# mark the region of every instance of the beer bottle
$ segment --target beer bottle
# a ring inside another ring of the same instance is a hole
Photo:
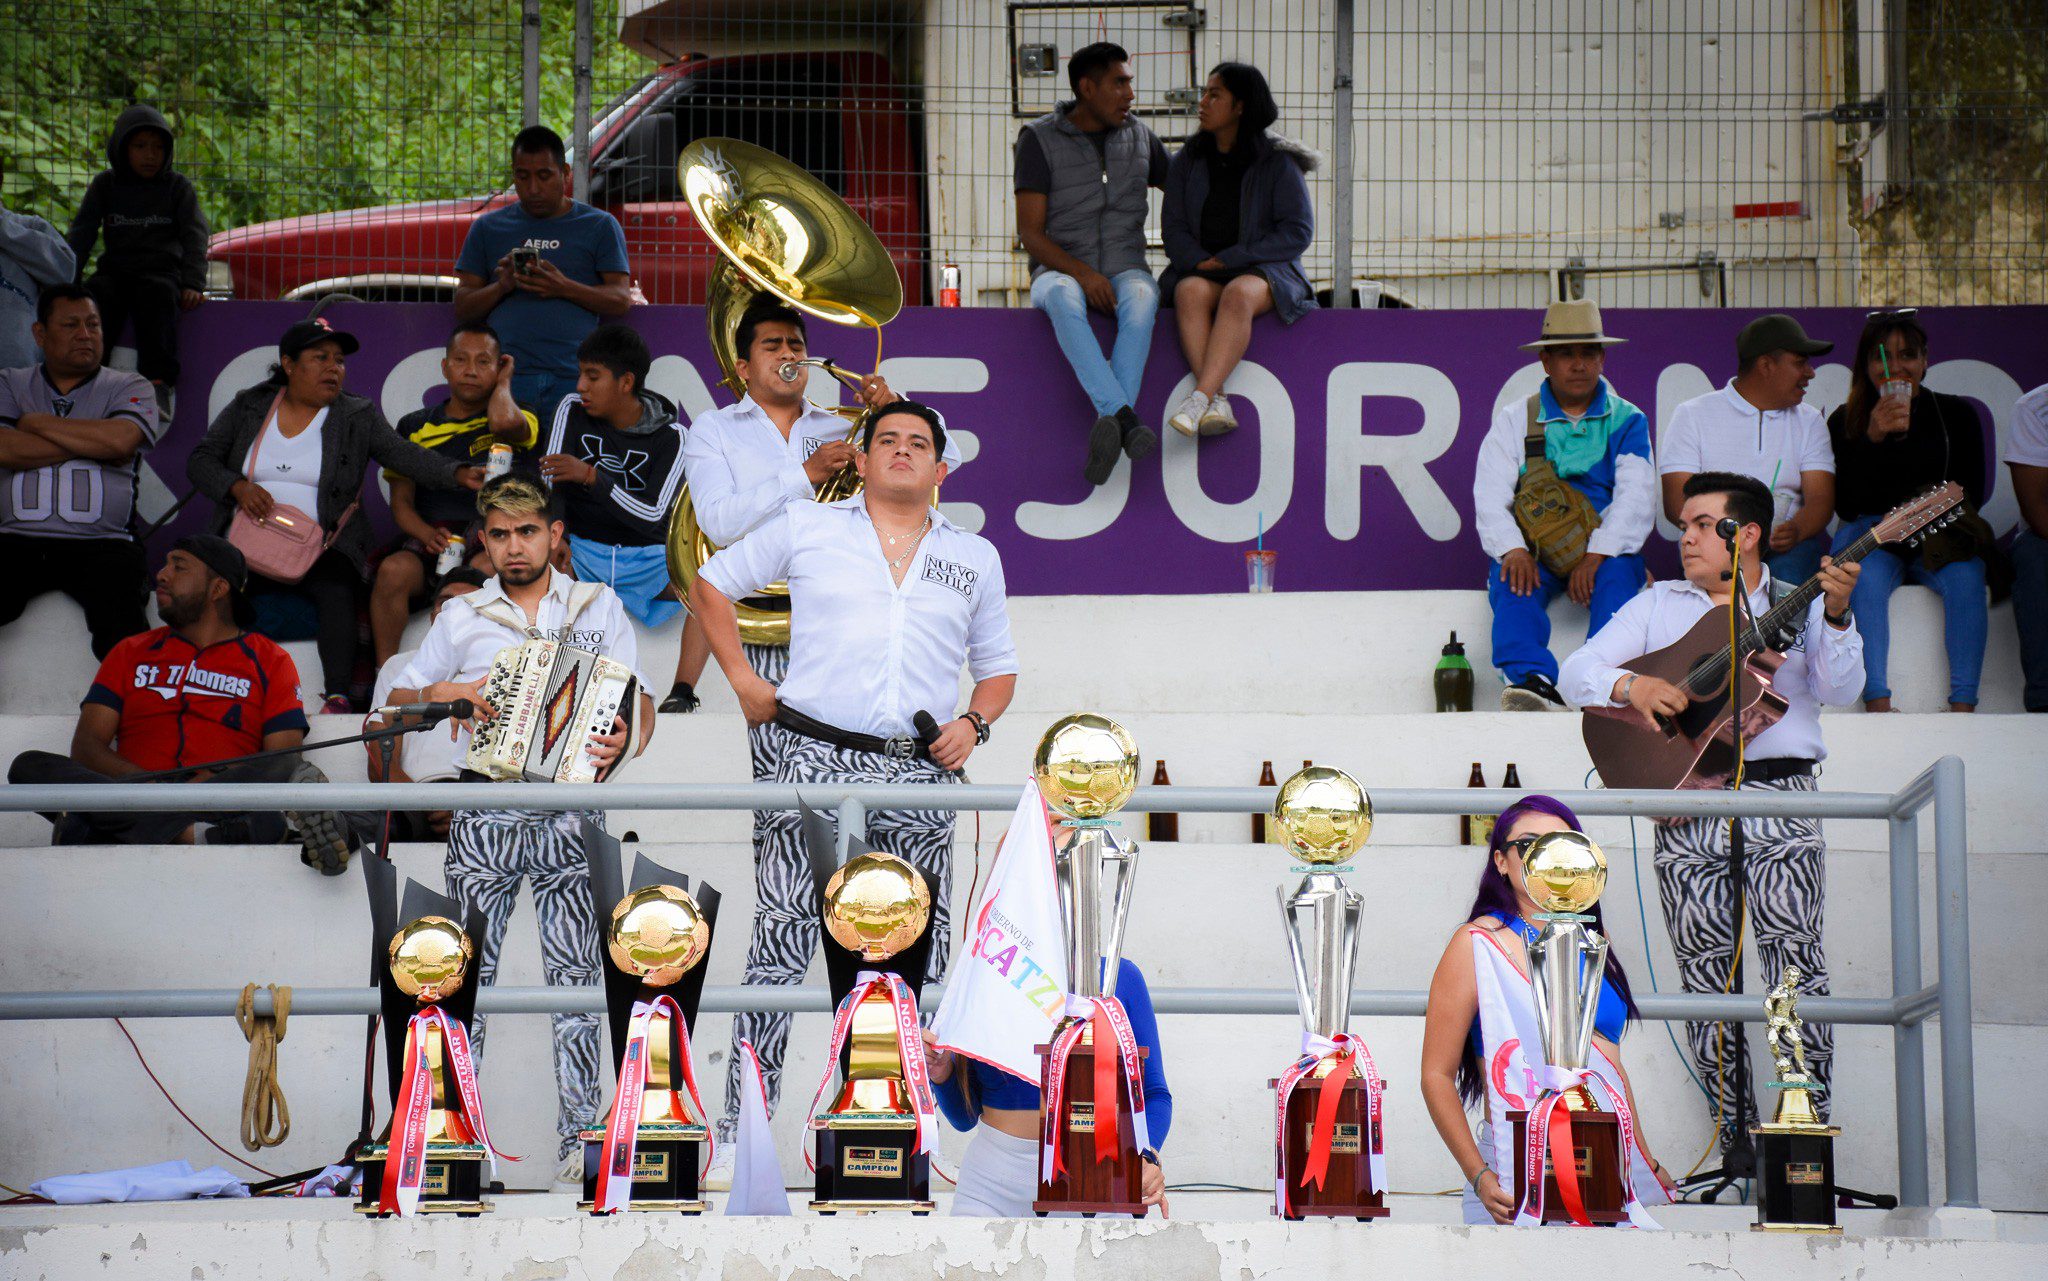
[[[1463,845],[1486,844],[1490,835],[1490,817],[1468,813],[1460,817],[1460,833],[1459,842]],[[1467,788],[1482,788],[1486,786],[1480,761],[1474,762],[1467,783]],[[1481,823],[1487,824],[1487,828],[1481,829]]]
[[[1515,764],[1511,762],[1507,765],[1502,784],[1503,789],[1519,789],[1522,785]]]
[[[1178,841],[1178,813],[1154,811],[1147,815],[1147,835],[1149,841]],[[1162,758],[1156,761],[1151,784],[1156,787],[1170,786],[1170,780],[1165,762]]]
[[[1473,710],[1474,676],[1463,646],[1454,630],[1442,651],[1442,656],[1434,671],[1433,684],[1437,712],[1469,712]]]
[[[1251,839],[1254,844],[1264,844],[1267,840],[1266,813],[1262,810],[1252,814],[1251,825]],[[1262,767],[1258,782],[1259,787],[1277,787],[1277,782],[1271,761],[1267,760],[1262,763]]]

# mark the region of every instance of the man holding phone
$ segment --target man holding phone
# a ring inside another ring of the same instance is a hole
[[[603,320],[623,316],[630,306],[631,279],[623,232],[615,217],[571,198],[564,143],[555,131],[535,124],[519,132],[512,145],[512,175],[516,201],[486,213],[472,225],[458,259],[455,304],[458,323],[488,320],[514,364],[513,397],[546,420],[562,398],[576,390],[578,344]]]

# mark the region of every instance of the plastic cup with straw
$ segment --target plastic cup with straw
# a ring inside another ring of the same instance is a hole
[[[1259,511],[1257,517],[1255,548],[1245,552],[1247,575],[1247,588],[1250,593],[1271,593],[1274,589],[1274,575],[1277,553],[1263,547],[1264,526],[1263,512]]]

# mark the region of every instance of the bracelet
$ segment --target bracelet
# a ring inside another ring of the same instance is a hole
[[[1478,1184],[1481,1177],[1492,1172],[1490,1167],[1482,1166],[1481,1170],[1469,1177],[1467,1182],[1475,1196],[1481,1195]]]
[[[1638,673],[1630,672],[1625,680],[1619,693],[1619,702],[1627,704],[1633,687],[1638,677]]]
[[[974,728],[977,745],[984,744],[989,740],[991,733],[989,722],[979,713],[970,709],[963,714],[963,719],[970,721]]]

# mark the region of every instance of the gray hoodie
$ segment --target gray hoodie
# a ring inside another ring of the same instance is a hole
[[[0,208],[0,369],[34,366],[41,359],[31,335],[38,296],[42,288],[74,279],[76,268],[75,256],[53,225],[41,218]]]

